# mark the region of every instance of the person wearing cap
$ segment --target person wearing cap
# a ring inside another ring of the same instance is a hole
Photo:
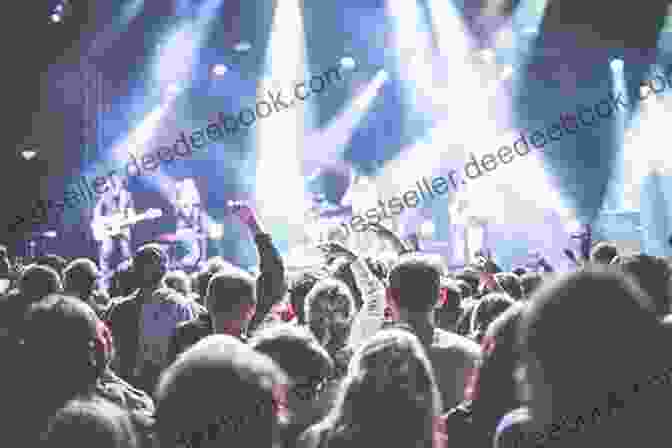
[[[146,244],[138,249],[133,260],[133,268],[138,289],[129,296],[114,304],[109,312],[108,320],[114,337],[118,356],[114,368],[117,374],[133,385],[145,391],[153,390],[160,371],[167,366],[167,349],[172,334],[180,323],[190,320],[194,317],[192,307],[178,294],[156,294],[160,290],[166,290],[163,279],[167,271],[168,258],[158,244]]]

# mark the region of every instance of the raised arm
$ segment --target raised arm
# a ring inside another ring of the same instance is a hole
[[[256,313],[249,328],[253,331],[261,322],[274,305],[282,300],[286,291],[285,269],[284,264],[279,252],[272,242],[271,235],[265,232],[260,221],[253,210],[249,205],[239,202],[232,202],[231,207],[232,211],[249,229],[256,243],[260,264],[260,274],[257,280],[257,296],[258,300]]]
[[[398,235],[388,228],[379,223],[377,224],[369,224],[368,229],[376,233],[377,236],[382,239],[389,242],[393,247],[396,252],[400,255],[412,251],[402,240]]]

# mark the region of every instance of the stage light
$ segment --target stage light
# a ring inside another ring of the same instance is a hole
[[[219,240],[220,239],[224,236],[224,224],[212,223],[209,227],[208,232],[210,240],[211,239]]]
[[[494,62],[495,60],[496,55],[493,49],[489,48],[487,48],[480,51],[479,55],[484,62],[489,64]]]
[[[235,52],[245,52],[250,50],[252,46],[249,42],[245,41],[241,41],[237,43],[236,43],[233,48]]]
[[[64,8],[63,4],[60,4],[55,7],[55,11],[56,13],[60,13],[63,12]]]
[[[510,79],[514,72],[514,69],[512,65],[505,65],[499,77],[500,80],[502,81]]]
[[[341,58],[340,63],[341,67],[345,70],[352,70],[356,67],[356,63],[354,59],[351,57],[348,56]]]
[[[216,76],[221,76],[225,74],[228,70],[227,66],[223,64],[215,64],[212,70],[212,73]]]
[[[623,60],[618,58],[615,58],[611,60],[610,65],[612,70],[616,72],[619,72],[623,70],[624,66],[624,62]]]
[[[435,226],[432,220],[426,220],[421,224],[420,229],[420,234],[419,236],[423,239],[432,239],[434,235],[435,231]]]
[[[30,160],[34,158],[37,154],[38,153],[34,150],[30,149],[26,149],[21,152],[21,156],[26,160]]]
[[[52,23],[59,23],[61,22],[61,18],[60,14],[55,13],[50,16],[50,18]]]

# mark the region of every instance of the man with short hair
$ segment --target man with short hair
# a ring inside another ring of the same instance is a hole
[[[157,402],[156,429],[160,446],[175,447],[180,446],[210,448],[223,446],[259,448],[271,448],[277,446],[280,440],[280,424],[283,419],[286,401],[284,397],[289,380],[273,360],[251,348],[235,337],[220,334],[208,336],[187,350],[163,374],[156,391]]]
[[[109,323],[114,336],[118,354],[115,369],[122,378],[143,390],[152,390],[160,372],[167,365],[168,347],[172,333],[180,322],[191,320],[193,316],[192,307],[177,294],[169,297],[170,300],[163,300],[161,295],[156,295],[157,290],[164,287],[163,278],[167,270],[168,258],[158,244],[147,244],[138,249],[134,258],[133,267],[139,287],[132,295],[115,304],[109,313]]]
[[[208,284],[206,302],[207,314],[200,314],[192,320],[180,324],[176,329],[171,339],[169,354],[170,362],[174,361],[178,355],[200,340],[211,334],[227,334],[243,340],[247,340],[247,330],[256,310],[256,290],[254,278],[243,270],[232,265],[228,265],[220,272],[213,275]]]
[[[86,258],[78,258],[69,263],[64,270],[63,275],[64,291],[69,294],[80,299],[91,306],[100,318],[106,313],[106,308],[101,306],[93,300],[93,293],[96,287],[96,283],[100,275],[99,271],[94,262]]]
[[[395,320],[408,324],[423,343],[436,372],[436,377],[442,396],[445,410],[450,409],[465,399],[464,393],[468,380],[481,358],[481,351],[479,345],[461,335],[435,327],[434,308],[440,296],[441,270],[429,259],[420,255],[404,255],[390,273],[390,286],[388,292],[388,303],[392,309]]]
[[[291,382],[287,396],[287,406],[289,413],[289,425],[283,437],[286,447],[295,446],[299,435],[312,424],[324,417],[330,408],[328,400],[321,399],[327,381],[333,373],[334,365],[332,359],[307,328],[288,324],[279,324],[259,331],[254,337],[250,344],[254,349],[270,357],[289,375]]]

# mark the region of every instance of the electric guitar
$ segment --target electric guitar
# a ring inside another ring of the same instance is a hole
[[[99,242],[106,238],[109,238],[121,235],[126,228],[137,223],[146,220],[160,218],[164,213],[159,209],[148,209],[147,211],[133,216],[129,218],[125,218],[123,213],[114,214],[109,216],[99,217],[92,222],[91,226],[94,239]]]

